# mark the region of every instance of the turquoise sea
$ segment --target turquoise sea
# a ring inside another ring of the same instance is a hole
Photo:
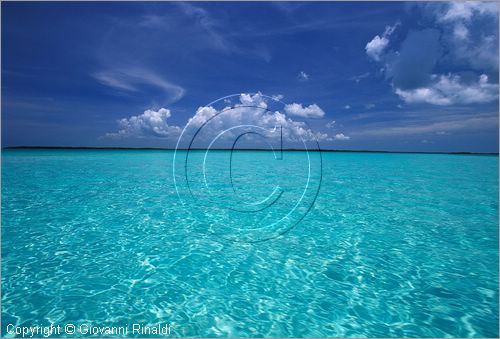
[[[499,337],[498,254],[498,156],[358,153],[321,153],[322,171],[307,166],[303,152],[283,152],[283,160],[276,160],[271,152],[237,151],[232,161],[233,195],[226,195],[228,151],[213,152],[206,169],[208,185],[213,193],[203,193],[202,181],[189,186],[197,200],[208,199],[208,204],[190,201],[185,188],[174,183],[173,151],[105,150],[8,150],[2,152],[2,325],[2,336],[9,336],[7,326],[61,325],[128,326],[135,324],[171,324],[171,336],[217,337]],[[299,196],[307,173],[311,174],[313,190],[305,198],[310,200],[280,225],[267,221],[290,210],[290,203]],[[262,203],[276,187],[277,202],[263,211],[239,211],[229,208],[255,201]],[[200,177],[196,163],[189,173]],[[322,181],[317,195],[313,188]]]

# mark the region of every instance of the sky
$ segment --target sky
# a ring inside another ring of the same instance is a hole
[[[1,2],[2,146],[77,146],[174,147],[184,126],[208,114],[215,114],[224,108],[207,104],[233,94],[237,95],[218,102],[238,106],[249,104],[266,108],[265,112],[240,108],[220,117],[222,127],[243,121],[271,127],[281,125],[294,134],[317,139],[322,149],[453,152],[498,152],[498,71],[498,2],[490,2],[123,2]],[[276,108],[272,99],[279,99],[282,105]]]

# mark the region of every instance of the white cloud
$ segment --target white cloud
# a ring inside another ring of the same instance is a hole
[[[310,80],[309,79],[309,75],[303,71],[299,72],[298,76],[297,76],[299,80],[304,81]]]
[[[279,101],[283,99],[284,97],[284,95],[278,94],[277,95],[273,95],[272,98],[274,100]]]
[[[407,103],[428,103],[438,105],[467,104],[476,103],[483,103],[492,101],[498,99],[498,84],[493,84],[488,82],[488,78],[484,73],[480,76],[478,81],[474,83],[464,83],[458,75],[447,74],[449,75],[433,75],[433,81],[429,86],[408,90],[396,89],[396,93]]]
[[[445,2],[429,3],[421,6],[425,11],[424,15],[432,20],[433,29],[410,30],[398,49],[389,47],[389,36],[395,29],[390,27],[381,36],[377,36],[365,46],[369,56],[380,63],[387,79],[391,81],[394,92],[407,103],[426,103],[434,105],[474,104],[495,101],[498,97],[498,85],[497,81],[498,65],[498,4],[493,2],[469,1],[471,2]],[[439,72],[438,67],[457,70],[454,73]],[[469,80],[475,73],[479,81]],[[488,74],[494,83],[488,82]]]
[[[349,105],[345,105],[344,107],[345,109],[349,109],[352,107]]]
[[[211,137],[223,131],[239,125],[248,125],[257,126],[271,130],[281,125],[283,132],[283,139],[291,141],[300,141],[301,138],[306,141],[323,140],[331,140],[327,133],[315,132],[311,130],[305,122],[300,121],[296,121],[286,115],[290,112],[273,111],[269,109],[266,97],[259,93],[253,95],[247,94],[241,94],[239,98],[240,103],[235,105],[230,109],[227,108],[219,109],[209,106],[200,107],[197,111],[194,117],[190,118],[190,125],[195,130],[210,120],[209,124],[205,125],[204,130],[209,129],[203,132]],[[314,104],[306,108],[313,106],[310,110],[315,110]],[[302,104],[291,104],[297,105],[303,109]],[[210,119],[216,115],[217,113],[217,118]],[[229,132],[228,136],[232,136]],[[186,132],[191,133],[192,131]]]
[[[327,129],[328,128],[333,128],[336,122],[337,121],[333,120],[329,122],[326,124]]]
[[[244,93],[240,95],[240,101],[242,105],[250,106],[254,106],[263,108],[267,108],[268,106],[265,98],[260,92],[253,95]]]
[[[285,105],[285,112],[288,114],[293,116],[297,116],[307,118],[319,118],[324,117],[325,113],[318,105],[314,104],[308,106],[304,106],[301,104],[294,103],[290,104]]]
[[[343,141],[350,140],[350,136],[344,135],[343,133],[339,133],[334,136],[334,139],[337,140]]]
[[[184,88],[169,82],[158,75],[146,69],[134,68],[129,68],[125,69],[111,69],[93,74],[93,77],[103,84],[116,89],[131,92],[141,92],[144,85],[156,87],[160,90],[162,98],[167,103],[171,103],[177,101],[183,97],[185,93]]]
[[[105,137],[114,138],[120,138],[133,137],[137,138],[152,137],[168,138],[169,137],[177,137],[180,133],[182,129],[177,126],[172,126],[168,125],[167,121],[171,116],[170,110],[165,108],[161,108],[158,110],[147,110],[142,114],[118,120],[119,129],[118,132],[112,133],[107,133]]]
[[[440,15],[438,17],[438,21],[446,22],[447,21],[463,21],[470,22],[474,14],[481,15],[485,15],[498,16],[498,2],[471,1],[467,1],[465,2],[452,2],[448,3],[444,10],[440,11]]]
[[[187,135],[194,134],[203,125],[202,132],[210,138],[214,138],[223,131],[227,131],[236,126],[258,126],[270,131],[282,126],[284,140],[296,142],[305,141],[323,141],[332,139],[327,133],[313,132],[304,121],[296,121],[289,117],[287,111],[271,110],[270,105],[277,102],[259,93],[253,95],[249,94],[240,94],[237,104],[217,109],[211,106],[199,107],[194,116],[190,118],[186,131]],[[105,134],[110,138],[144,138],[148,137],[169,138],[177,138],[181,133],[183,128],[173,125],[169,125],[167,121],[171,116],[171,111],[165,107],[158,110],[147,110],[142,114],[122,119],[118,121],[119,128],[117,132]],[[301,113],[318,116],[319,111],[323,112],[316,104],[305,107],[301,104],[292,104],[302,109]],[[236,137],[230,133],[227,133],[227,137]],[[226,100],[222,100],[221,103],[227,104]]]
[[[376,35],[365,47],[366,53],[372,58],[377,61],[380,61],[382,53],[389,44],[389,39],[383,36]]]
[[[377,35],[369,42],[366,44],[365,49],[368,56],[377,61],[380,61],[385,49],[389,46],[389,38],[390,36],[400,24],[398,21],[395,25],[391,26],[386,26],[384,33],[381,36]]]
[[[498,68],[498,3],[493,2],[473,1],[467,2],[449,2],[436,5],[430,6],[431,12],[434,16],[437,23],[443,30],[442,40],[444,44],[449,45],[450,49],[448,59],[463,64],[468,65],[475,70],[482,71],[488,70],[497,72]]]

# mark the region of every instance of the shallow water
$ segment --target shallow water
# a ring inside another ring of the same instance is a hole
[[[272,224],[300,197],[308,172],[303,152],[285,152],[282,162],[274,159],[271,152],[240,152],[235,155],[233,173],[236,196],[227,192],[227,152],[216,152],[206,170],[212,193],[206,194],[202,181],[190,185],[198,200],[192,205],[185,188],[173,183],[172,151],[15,150],[2,152],[2,335],[6,335],[6,325],[89,324],[95,325],[172,324],[172,336],[366,337],[445,337],[498,337],[498,157],[424,154],[322,153],[322,173],[315,164],[310,174],[312,184],[303,205],[281,225]],[[283,192],[276,203],[259,214],[226,210],[236,200],[236,208],[249,201],[264,201],[277,183]],[[196,177],[201,171],[194,163],[191,174]],[[322,180],[317,197],[314,188]]]

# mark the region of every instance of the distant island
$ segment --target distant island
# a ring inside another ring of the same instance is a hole
[[[170,151],[174,151],[176,148],[165,148],[143,147],[100,147],[78,146],[11,146],[7,147],[2,147],[2,150],[31,150],[29,149],[38,150],[135,150]],[[475,155],[498,156],[499,152],[446,152],[402,151],[370,150],[351,150],[323,149],[317,150],[311,148],[310,152],[325,152],[354,153],[384,153],[407,154],[442,154],[465,155]],[[256,148],[239,148],[234,151],[272,151],[268,149]],[[282,151],[293,152],[303,152],[303,149],[297,149],[289,148]],[[212,151],[224,151],[231,150],[230,148],[213,148]],[[205,151],[207,148],[191,148],[192,151]],[[177,150],[189,150],[186,148],[180,148]]]

